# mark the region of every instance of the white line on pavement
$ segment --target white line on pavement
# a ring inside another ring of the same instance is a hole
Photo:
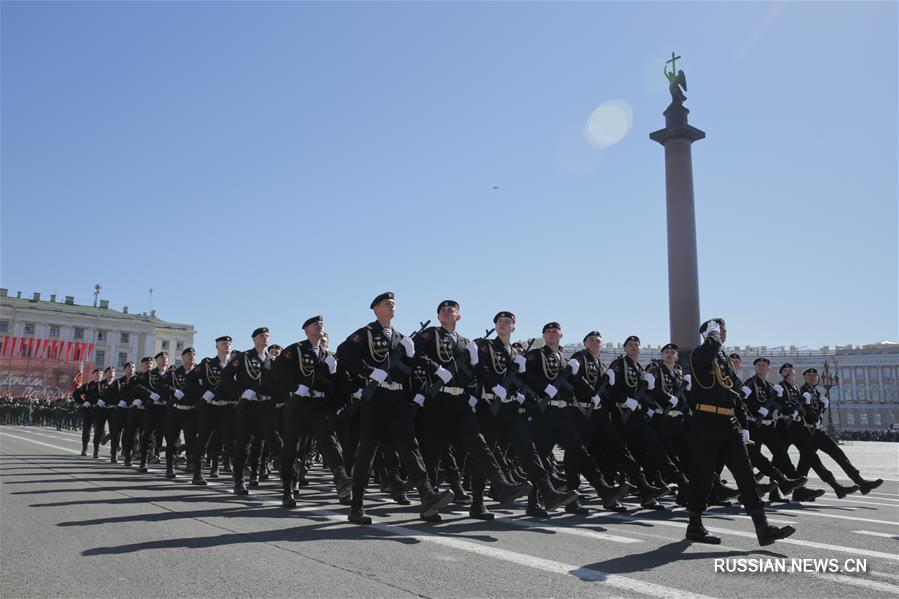
[[[892,533],[888,533],[872,531],[860,530],[856,530],[852,533],[873,536],[881,537],[895,540],[899,540],[899,534]]]
[[[838,514],[807,511],[801,511],[777,508],[774,511],[779,514],[788,514],[796,516],[804,515],[808,516],[830,518],[881,524],[896,526],[899,526],[899,522],[874,519],[851,516],[846,516]]]

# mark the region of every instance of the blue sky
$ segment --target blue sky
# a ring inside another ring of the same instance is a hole
[[[254,327],[267,324],[282,345],[302,337],[300,325],[310,315],[322,313],[334,339],[371,320],[369,300],[384,289],[397,291],[401,331],[435,315],[436,304],[447,296],[462,302],[462,331],[474,337],[501,308],[517,312],[520,337],[536,335],[545,321],[559,320],[572,342],[594,327],[614,342],[636,333],[652,345],[668,342],[667,279],[663,151],[647,134],[662,127],[668,96],[662,69],[674,49],[687,76],[691,123],[708,133],[693,149],[702,316],[726,316],[733,344],[813,346],[870,342],[897,337],[897,14],[896,3],[449,3],[2,3],[2,287],[72,296],[86,304],[97,281],[113,307],[147,310],[149,287],[160,318],[195,324],[198,350],[210,353],[214,336],[231,333],[242,347]],[[632,108],[633,126],[620,142],[601,149],[589,144],[583,131],[593,109],[615,99]]]

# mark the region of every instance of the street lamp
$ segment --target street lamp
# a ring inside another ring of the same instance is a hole
[[[832,388],[839,385],[839,374],[831,374],[829,364],[826,358],[822,369],[823,373],[820,379],[820,383],[824,388],[827,396],[829,400],[834,401],[830,393]],[[832,408],[828,412],[828,434],[833,434],[834,430],[831,415],[833,410],[836,409],[836,403],[834,403]],[[836,360],[834,360],[834,369],[836,372]]]

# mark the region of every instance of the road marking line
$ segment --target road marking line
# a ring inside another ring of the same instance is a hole
[[[643,542],[639,539],[616,535],[609,533],[580,528],[574,525],[567,527],[561,527],[538,523],[523,519],[516,519],[511,516],[497,516],[494,521],[500,521],[504,523],[524,528],[578,536],[597,540],[629,544]],[[452,514],[467,516],[469,512],[453,511]]]
[[[895,521],[889,521],[851,516],[846,516],[837,514],[827,513],[807,512],[777,508],[774,513],[784,514],[788,514],[796,516],[804,515],[818,517],[830,518],[847,520],[865,522],[895,526],[899,526],[899,522]]]
[[[858,530],[853,531],[853,533],[858,534],[873,536],[881,537],[895,540],[899,540],[899,534],[872,531]]]
[[[75,454],[80,454],[80,451],[54,445],[35,440],[10,434],[11,433],[0,432],[0,435],[16,439],[59,450],[64,451]]]
[[[836,582],[860,587],[875,591],[890,593],[895,597],[899,592],[899,586],[891,584],[854,576],[850,576],[838,574],[829,574],[813,572],[806,572],[814,577],[830,583]]]

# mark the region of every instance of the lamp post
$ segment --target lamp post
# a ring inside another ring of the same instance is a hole
[[[826,395],[832,402],[833,400],[830,394],[832,388],[839,385],[839,374],[831,374],[829,364],[826,358],[822,369],[823,373],[820,379],[820,384],[824,387]],[[832,410],[828,410],[828,434],[833,434],[834,430],[831,415],[837,404],[834,401]],[[834,369],[836,372],[836,360],[834,360]]]

